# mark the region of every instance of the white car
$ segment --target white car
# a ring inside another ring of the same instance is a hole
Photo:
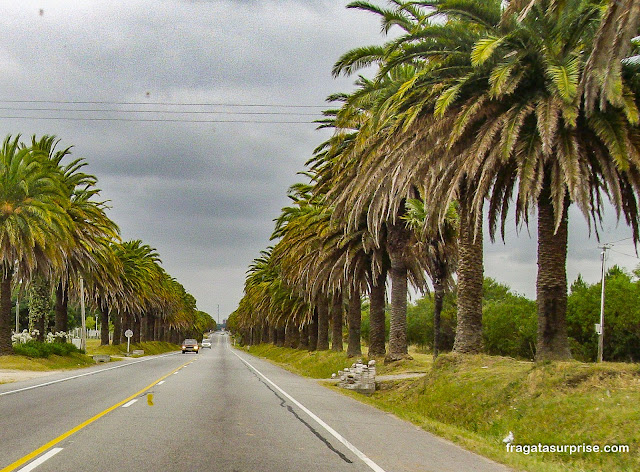
[[[211,349],[212,345],[211,346],[211,342],[209,338],[204,338],[202,342],[201,343],[201,348],[207,348]]]

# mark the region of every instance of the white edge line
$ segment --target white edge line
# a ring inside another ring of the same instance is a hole
[[[18,472],[28,472],[34,469],[52,457],[59,452],[63,450],[63,448],[52,448],[51,450],[37,458],[26,466],[18,470]]]
[[[252,369],[282,394],[303,411],[352,452],[372,469],[376,472],[386,472],[372,460],[322,420],[287,393],[283,390],[235,352],[234,350],[230,351],[243,362]]]
[[[134,404],[134,403],[138,401],[138,398],[134,399],[133,399],[126,403],[122,405],[122,408],[127,408]]]
[[[99,370],[81,374],[36,385],[0,393],[0,396],[2,396],[20,392],[46,386],[82,377],[92,375],[103,372],[120,368],[129,366],[135,364],[148,361],[162,357],[168,357],[166,356],[176,355],[176,353],[172,353],[170,354],[160,355],[126,363],[111,367]]]

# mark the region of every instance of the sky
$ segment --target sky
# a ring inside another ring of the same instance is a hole
[[[328,137],[327,131],[318,131],[313,120],[320,118],[328,95],[352,90],[355,77],[332,78],[331,67],[340,56],[351,48],[383,42],[377,17],[347,8],[343,0],[130,0],[123,2],[86,0],[82,2],[25,0],[3,3],[0,19],[0,135],[57,135],[61,147],[73,146],[73,156],[87,159],[87,171],[97,176],[102,198],[110,200],[109,216],[119,224],[124,240],[140,239],[158,250],[165,269],[197,299],[198,308],[221,320],[233,312],[242,296],[245,273],[252,260],[269,245],[274,220],[287,202],[286,191],[291,184],[304,180],[299,173],[315,147]],[[571,209],[567,272],[570,284],[579,272],[590,284],[600,280],[600,243],[614,242],[607,265],[616,264],[631,270],[640,262],[630,239],[631,231],[610,211],[606,213],[599,244],[579,213]],[[506,243],[485,241],[485,274],[511,286],[517,292],[534,299],[536,270],[536,229],[534,225],[517,232],[512,221],[507,226]]]

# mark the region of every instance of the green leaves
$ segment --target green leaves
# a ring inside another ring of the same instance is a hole
[[[447,88],[440,94],[435,103],[434,111],[434,115],[439,116],[443,116],[449,107],[454,103],[458,96],[464,84],[464,81],[460,81],[460,82],[452,86]]]
[[[578,88],[581,70],[581,59],[579,54],[566,57],[561,63],[547,65],[546,72],[552,83],[555,88],[555,90],[565,103],[572,103],[576,100],[578,93]]]
[[[475,67],[482,65],[491,57],[496,49],[505,41],[506,37],[499,37],[492,36],[481,39],[476,42],[471,53],[471,64]]]

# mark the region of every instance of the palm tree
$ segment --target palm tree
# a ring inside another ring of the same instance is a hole
[[[622,61],[626,59],[631,47],[631,40],[638,35],[638,29],[640,25],[640,3],[635,0],[613,0],[606,2],[606,6],[599,3],[600,8],[604,8],[598,28],[589,50],[585,51],[588,57],[581,74],[580,85],[580,90],[583,95],[586,114],[590,115],[597,105],[603,111],[610,105],[620,108],[625,100],[624,96],[622,78]],[[506,20],[516,14],[522,18],[526,16],[534,6],[546,6],[542,0],[513,0],[508,2],[508,6],[503,13]]]
[[[110,283],[114,288],[118,283],[117,274],[110,273],[98,263],[97,253],[107,251],[109,243],[119,239],[119,228],[106,214],[106,202],[93,200],[101,191],[96,188],[97,178],[81,171],[87,164],[83,158],[75,159],[63,166],[62,160],[70,154],[71,147],[60,150],[56,150],[59,140],[54,136],[45,135],[38,140],[33,135],[30,148],[46,154],[51,163],[59,168],[63,175],[63,180],[68,196],[66,210],[72,222],[71,244],[67,248],[64,260],[64,264],[51,280],[37,278],[43,286],[39,288],[41,292],[45,284],[50,291],[50,285],[54,285],[56,294],[55,317],[55,331],[60,332],[67,332],[67,308],[69,300],[69,288],[78,286],[71,282],[81,276],[88,279],[92,276],[102,278],[104,283]]]
[[[434,327],[433,356],[435,361],[439,353],[440,345],[440,321],[445,293],[453,288],[454,284],[453,278],[457,265],[457,237],[459,221],[455,205],[451,204],[444,220],[438,229],[433,232],[421,234],[420,240],[426,246],[425,250],[427,254],[427,272],[432,282],[434,293]],[[408,211],[406,219],[415,230],[423,232],[425,227],[424,222],[426,218],[426,201],[419,199],[414,199],[407,202]]]
[[[331,157],[332,167],[324,178],[329,186],[328,197],[335,205],[334,218],[347,222],[347,231],[351,231],[358,224],[365,221],[377,247],[383,248],[389,259],[389,274],[391,278],[391,328],[387,360],[395,360],[408,356],[406,336],[407,281],[410,276],[416,287],[424,287],[423,268],[415,234],[403,221],[404,205],[389,205],[386,196],[395,185],[393,174],[379,172],[379,168],[370,166],[372,156],[380,155],[379,143],[390,123],[378,120],[377,113],[387,99],[398,91],[398,86],[415,74],[414,67],[399,67],[384,76],[377,83],[360,78],[357,83],[360,89],[350,96],[345,96],[345,103],[336,116],[335,125],[337,129]],[[405,199],[413,197],[416,189],[411,189],[403,195]],[[375,276],[376,287],[381,289],[383,285]],[[351,134],[343,134],[346,128]]]
[[[283,275],[289,284],[306,294],[309,301],[326,299],[331,293],[333,322],[333,350],[342,350],[342,316],[344,312],[343,298],[348,299],[347,322],[349,330],[347,354],[351,357],[362,355],[360,330],[361,320],[361,294],[374,284],[372,275],[382,272],[384,263],[383,251],[378,250],[363,218],[358,226],[351,228],[343,222],[332,217],[333,210],[327,203],[325,196],[316,190],[315,185],[298,184],[290,188],[289,195],[296,205],[284,209],[277,223],[274,237],[281,237],[280,250],[274,252],[274,256],[279,260]],[[384,353],[384,321],[383,317],[382,336],[382,353]],[[311,171],[308,175],[314,183],[317,177]],[[315,166],[322,162],[316,157]],[[319,310],[324,316],[324,307]],[[384,305],[381,311],[384,317]]]
[[[503,234],[506,216],[512,196],[516,192],[516,226],[528,222],[528,216],[534,208],[538,213],[538,266],[537,291],[539,324],[537,359],[566,358],[570,356],[565,326],[566,294],[567,207],[574,202],[597,227],[602,213],[602,196],[606,195],[632,228],[634,238],[638,240],[637,194],[638,190],[638,113],[633,86],[622,74],[625,103],[589,112],[582,106],[580,91],[580,73],[599,23],[600,11],[597,3],[576,0],[557,5],[542,1],[531,3],[525,12],[502,17],[500,22],[482,22],[483,36],[474,42],[470,56],[472,70],[458,75],[439,89],[431,106],[432,118],[415,120],[415,115],[407,116],[415,125],[410,146],[414,149],[430,145],[433,152],[447,156],[435,174],[436,185],[432,187],[435,207],[444,208],[456,197],[455,190],[473,179],[475,193],[468,203],[475,214],[480,215],[485,198],[489,199],[489,229],[493,239],[499,221]],[[428,167],[433,170],[434,164],[424,163],[404,172],[410,183]],[[445,141],[425,126],[429,123],[452,130]],[[438,10],[452,18],[464,11],[458,6],[454,11]],[[636,66],[628,64],[621,67],[629,73]],[[461,210],[461,234],[466,226]],[[460,265],[464,257],[460,247]]]
[[[473,19],[475,24],[461,20],[444,24],[429,22],[430,17],[439,12],[437,2],[393,2],[398,13],[408,12],[412,9],[407,22],[387,21],[394,16],[386,13],[382,16],[384,24],[388,23],[390,27],[398,23],[403,31],[402,35],[386,44],[377,60],[380,69],[375,84],[385,84],[386,93],[377,90],[378,104],[372,112],[367,125],[363,125],[370,137],[359,137],[364,158],[360,158],[357,175],[350,175],[351,183],[342,193],[345,197],[346,207],[361,211],[367,209],[369,220],[380,222],[403,211],[405,199],[417,195],[416,189],[423,188],[432,172],[448,155],[436,146],[446,138],[452,129],[441,120],[419,120],[429,109],[442,108],[445,103],[442,92],[471,70],[470,52],[475,40],[490,26],[500,21],[500,2],[456,2],[463,9],[466,4],[470,11],[458,16]],[[459,201],[460,221],[458,281],[458,329],[456,335],[456,350],[460,352],[477,352],[482,348],[481,319],[482,276],[483,272],[481,211],[472,213],[469,203],[475,182],[470,178],[448,187]],[[351,57],[348,52],[334,69],[334,73],[349,72],[374,60],[371,56],[364,62],[357,56]],[[411,146],[417,133],[429,134],[430,140],[422,139],[419,146]],[[442,219],[444,210],[440,209],[437,216],[428,220],[429,225],[436,227]],[[378,187],[368,188],[370,182],[378,182]],[[433,191],[425,190],[427,196]]]
[[[135,336],[138,341],[141,332],[140,324],[146,310],[157,301],[156,295],[164,272],[159,264],[161,262],[158,254],[155,249],[139,240],[122,243],[125,273],[125,279],[122,284],[129,287],[129,292],[136,295],[135,303],[129,304],[123,311],[123,316],[131,328],[136,324]]]
[[[70,218],[65,210],[67,197],[62,175],[58,168],[52,164],[42,152],[19,145],[19,136],[12,138],[8,135],[0,150],[0,263],[1,267],[0,296],[0,354],[12,354],[11,333],[12,322],[11,313],[11,284],[14,273],[18,272],[23,279],[28,280],[35,271],[47,273],[63,265],[63,251],[59,250],[70,240],[71,224]]]

